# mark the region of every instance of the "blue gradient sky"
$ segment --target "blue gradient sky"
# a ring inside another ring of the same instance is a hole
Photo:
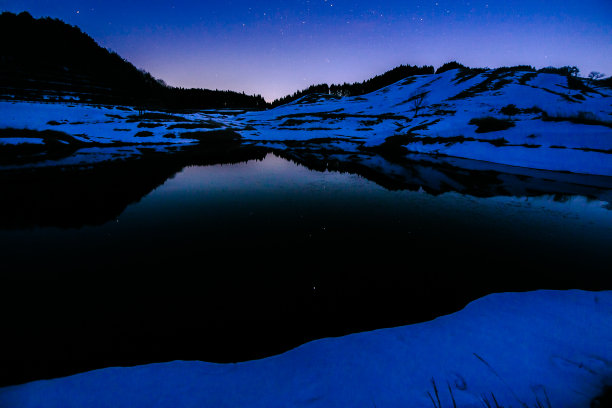
[[[612,0],[587,0],[577,1],[555,0],[386,1],[306,0],[260,1],[228,0],[211,1],[47,0],[0,0],[0,10],[18,12],[26,10],[36,17],[50,16],[78,26],[104,47],[112,49],[131,62],[174,86],[227,89],[263,95],[268,101],[314,84],[361,81],[402,64],[438,66],[451,60],[456,60],[466,65],[496,67],[504,65],[529,64],[535,67],[577,65],[585,77],[592,70],[612,74]]]

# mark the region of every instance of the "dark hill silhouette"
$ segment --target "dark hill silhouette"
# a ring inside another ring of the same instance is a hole
[[[76,27],[67,24],[58,19],[45,18],[35,19],[27,12],[16,14],[5,12],[0,15],[0,93],[27,99],[40,99],[43,90],[50,99],[76,97],[82,101],[101,103],[116,103],[171,108],[255,108],[267,106],[262,96],[252,96],[230,91],[217,91],[202,89],[186,89],[167,86],[147,72],[140,70],[117,54],[100,46],[89,36]]]
[[[406,65],[401,65],[382,74],[361,82],[328,85],[326,84],[313,85],[305,89],[275,100],[272,104],[273,108],[299,99],[306,95],[315,93],[320,94],[330,94],[338,96],[357,96],[366,94],[380,89],[410,76],[419,75],[434,74],[434,66],[425,66],[421,67]]]
[[[474,74],[488,70],[487,68],[469,68],[455,61],[444,64],[435,71],[433,66],[421,66],[401,65],[382,74],[361,82],[328,85],[324,84],[314,85],[268,103],[259,95],[252,95],[230,91],[171,87],[145,71],[137,68],[117,54],[100,46],[89,36],[76,27],[65,23],[59,19],[45,18],[36,19],[26,12],[18,14],[3,12],[0,16],[0,96],[13,95],[18,99],[42,99],[77,100],[85,102],[117,104],[172,109],[200,109],[233,108],[261,109],[282,105],[314,93],[341,96],[358,96],[373,92],[410,76],[439,73],[456,68]],[[558,68],[546,67],[537,71],[574,76],[578,74],[577,67],[567,67]],[[536,71],[532,66],[524,66],[498,68],[530,71]],[[611,86],[611,77],[596,81],[599,86]]]
[[[373,78],[361,82],[337,84],[325,84],[312,85],[302,90],[275,100],[271,103],[272,107],[283,105],[300,99],[309,94],[327,94],[333,97],[350,96],[359,96],[373,92],[397,82],[403,79],[417,75],[441,74],[450,70],[459,69],[464,81],[480,73],[490,71],[492,75],[518,71],[538,73],[549,73],[561,75],[568,77],[568,86],[572,89],[585,89],[578,77],[579,70],[576,66],[548,67],[537,69],[529,65],[504,66],[493,69],[485,67],[469,67],[456,61],[450,61],[434,70],[434,66],[421,66],[401,65]],[[612,77],[591,81],[597,86],[612,87]],[[311,100],[318,100],[318,97]]]

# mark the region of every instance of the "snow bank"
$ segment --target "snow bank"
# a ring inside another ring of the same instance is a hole
[[[612,385],[612,292],[556,291],[493,294],[473,302],[462,311],[424,323],[315,341],[278,356],[237,364],[214,364],[199,362],[175,362],[127,368],[108,368],[60,379],[41,381],[0,389],[0,406],[19,408],[24,407],[174,407],[433,407],[430,395],[436,398],[433,385],[435,381],[442,407],[453,407],[453,397],[459,407],[483,407],[483,398],[492,401],[492,394],[502,406],[535,407],[538,401],[555,408],[572,407],[588,407],[591,400],[602,392],[604,385]]]

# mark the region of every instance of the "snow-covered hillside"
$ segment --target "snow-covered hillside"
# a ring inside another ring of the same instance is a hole
[[[241,120],[255,129],[241,132],[244,137],[259,141],[319,140],[324,143],[332,141],[349,151],[362,147],[374,147],[390,142],[389,137],[398,136],[392,146],[403,146],[409,151],[474,159],[523,167],[612,176],[612,90],[598,87],[589,87],[579,79],[570,82],[564,75],[515,71],[499,71],[471,72],[456,69],[439,74],[411,77],[367,95],[341,98],[330,95],[310,95],[294,102],[269,111],[247,113]],[[418,95],[425,95],[418,111],[415,105]],[[490,117],[494,119],[477,126],[478,119]],[[517,109],[504,108],[514,104]],[[495,130],[499,126],[507,129]]]
[[[349,97],[315,94],[273,109],[240,114],[147,112],[143,117],[131,108],[116,106],[97,106],[73,103],[51,103],[10,101],[0,102],[0,155],[11,158],[26,146],[25,153],[50,151],[49,135],[2,133],[2,129],[54,130],[71,136],[61,142],[73,145],[74,150],[49,160],[36,159],[36,166],[83,164],[141,155],[146,150],[171,152],[183,147],[203,142],[216,131],[229,130],[240,133],[243,143],[279,150],[306,149],[317,154],[335,152],[366,155],[383,152],[396,156],[417,153],[472,159],[506,165],[537,169],[612,176],[612,89],[590,85],[586,80],[554,74],[504,70],[477,71],[456,69],[439,74],[410,77],[367,95]],[[23,163],[10,162],[10,166],[35,165],[27,161]]]
[[[494,400],[504,407],[520,407],[585,408],[612,383],[612,292],[556,291],[493,294],[469,304],[464,310],[425,323],[314,341],[281,355],[260,360],[234,364],[213,364],[201,362],[175,362],[126,368],[107,368],[60,379],[41,381],[0,389],[0,406],[13,408],[130,407],[395,407],[454,407],[471,407],[496,406]]]
[[[147,151],[172,152],[183,147],[198,144],[206,132],[215,132],[230,127],[225,122],[229,116],[222,114],[196,113],[174,114],[156,111],[149,111],[142,115],[131,107],[79,104],[70,102],[62,103],[52,103],[13,101],[2,101],[0,105],[0,155],[6,151],[0,162],[0,169],[36,166],[54,166],[87,165],[110,160],[122,159],[139,156]],[[37,150],[32,151],[32,145],[41,147]],[[51,130],[56,133],[39,133]],[[24,129],[34,132],[18,132]],[[59,138],[62,144],[54,143]],[[64,147],[63,151],[57,147]]]

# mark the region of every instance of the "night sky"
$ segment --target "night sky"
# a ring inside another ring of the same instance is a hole
[[[454,59],[466,65],[495,67],[507,65],[528,64],[536,67],[574,65],[579,67],[583,76],[594,70],[612,74],[612,0],[539,0],[403,1],[289,0],[255,1],[233,0],[204,1],[114,0],[45,1],[41,0],[0,0],[0,11],[28,11],[35,17],[50,16],[78,26],[104,47],[112,49],[137,66],[175,86],[233,90],[263,95],[268,101],[314,84],[362,81],[402,64],[439,66]]]

